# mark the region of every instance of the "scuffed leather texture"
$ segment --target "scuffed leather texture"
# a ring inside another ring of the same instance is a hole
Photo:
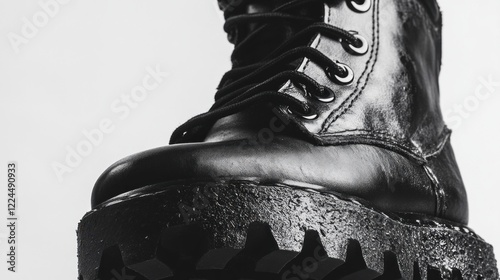
[[[433,0],[424,6],[419,0],[374,0],[371,9],[365,13],[353,12],[345,1],[328,1],[325,5],[325,22],[347,30],[354,30],[368,41],[370,48],[367,54],[359,56],[348,53],[338,41],[319,35],[311,45],[332,59],[349,65],[355,73],[355,81],[348,86],[335,84],[325,73],[325,69],[305,59],[298,69],[335,92],[336,98],[332,103],[321,103],[288,82],[280,90],[309,105],[320,116],[313,120],[305,120],[282,108],[272,113],[268,105],[256,105],[236,114],[224,118],[215,123],[203,142],[174,145],[144,152],[122,160],[110,167],[99,179],[94,188],[92,199],[93,207],[115,196],[148,185],[179,180],[206,180],[243,179],[261,182],[293,183],[320,186],[321,190],[362,199],[384,211],[425,215],[464,224],[468,222],[467,197],[449,140],[450,134],[443,121],[440,110],[438,77],[441,57],[441,23],[439,9]],[[253,143],[243,139],[254,139],[277,119],[286,124],[288,130],[277,134],[269,143]],[[288,132],[290,127],[297,128],[310,137],[303,138]]]

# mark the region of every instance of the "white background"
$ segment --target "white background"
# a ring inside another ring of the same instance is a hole
[[[213,99],[214,90],[222,74],[230,68],[229,57],[232,48],[222,30],[222,20],[214,0],[140,0],[71,0],[50,17],[47,23],[20,45],[17,54],[8,37],[14,33],[21,35],[25,17],[33,23],[33,16],[43,11],[38,1],[0,0],[0,199],[0,217],[6,217],[6,162],[14,159],[19,165],[18,214],[20,218],[18,274],[6,273],[6,226],[0,226],[0,279],[77,279],[76,229],[79,219],[90,207],[90,195],[93,184],[102,171],[116,160],[133,153],[167,144],[171,131],[188,118],[209,108]],[[471,226],[482,236],[500,249],[500,205],[499,200],[500,144],[500,85],[490,89],[489,95],[479,100],[474,92],[485,93],[481,79],[500,82],[500,16],[500,0],[461,1],[441,0],[444,13],[444,58],[441,79],[442,107],[454,129],[453,143],[469,194],[471,210]],[[55,161],[64,165],[68,147],[74,149],[84,138],[82,131],[96,129],[103,119],[110,119],[114,129],[69,173],[59,181],[52,167]],[[157,67],[171,74],[125,117],[114,112],[109,106],[140,84],[147,74],[146,67]],[[458,115],[456,106],[465,106],[464,116]]]

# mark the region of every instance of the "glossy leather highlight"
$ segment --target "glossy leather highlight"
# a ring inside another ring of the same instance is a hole
[[[111,166],[100,178],[96,184],[92,198],[94,206],[122,193],[153,184],[182,180],[216,181],[221,180],[247,180],[265,183],[288,183],[300,186],[306,184],[325,191],[360,198],[381,209],[394,212],[422,213],[430,216],[434,215],[436,207],[432,182],[428,179],[422,166],[412,162],[397,153],[367,145],[327,146],[316,146],[304,141],[278,135],[273,141],[267,144],[255,144],[240,140],[173,145],[144,152],[124,159]],[[394,203],[395,200],[406,203]]]

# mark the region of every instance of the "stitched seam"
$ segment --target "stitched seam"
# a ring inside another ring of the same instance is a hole
[[[446,208],[445,193],[443,188],[439,181],[439,180],[430,166],[424,163],[423,167],[428,177],[431,181],[432,183],[436,201],[436,216],[441,217],[442,218]]]
[[[432,168],[427,164],[423,166],[427,175],[433,184],[434,186],[434,190],[436,198],[437,207],[436,212],[438,217],[443,217],[447,209],[447,205],[446,194],[444,188],[435,174]],[[439,155],[443,150],[450,139],[451,135],[451,131],[445,126],[444,130],[440,136],[439,144],[437,146],[435,151],[428,154],[424,156],[426,161],[431,157],[435,157]]]
[[[362,135],[365,136],[369,136],[374,137],[374,138],[383,140],[388,139],[398,142],[398,145],[402,146],[411,150],[411,146],[409,146],[404,143],[404,139],[398,137],[394,135],[387,132],[380,131],[380,132],[373,131],[360,129],[353,129],[351,130],[346,130],[333,133],[323,134],[323,136],[350,136],[348,135],[342,135],[342,133],[351,132],[359,132],[366,133]],[[359,137],[360,134],[355,135]]]
[[[426,159],[432,157],[438,156],[442,151],[446,145],[449,140],[451,136],[451,130],[450,130],[445,126],[440,136],[439,135],[438,143],[435,149],[430,152],[426,154],[424,154],[424,156]]]
[[[336,132],[321,134],[326,137],[337,136],[350,136],[343,133],[359,132],[364,133],[363,136],[370,136],[380,140],[389,139],[395,141],[398,145],[406,148],[412,151],[414,147],[406,144],[406,139],[397,136],[389,132],[383,131],[377,131],[365,129],[349,129]],[[451,131],[445,126],[437,141],[438,143],[435,147],[435,149],[431,149],[430,153],[421,154],[422,159],[426,159],[439,155],[442,151],[446,145],[449,140],[451,135]]]
[[[331,133],[326,133],[323,135],[332,135],[341,134],[347,132],[366,132],[370,134],[377,135],[386,135],[391,137],[391,138],[403,140],[403,138],[401,138],[389,132],[383,131],[378,131],[363,129],[347,129],[349,130],[344,130]]]
[[[424,159],[421,154],[416,151],[412,150],[412,148],[399,141],[394,140],[386,137],[381,137],[374,135],[363,135],[354,135],[358,138],[353,141],[347,141],[337,136],[336,140],[340,143],[351,144],[366,144],[373,145],[396,152],[404,156],[412,159],[420,163],[424,163],[428,160]],[[369,141],[378,141],[378,146],[377,144]],[[343,137],[347,137],[350,135],[340,136]],[[328,144],[332,144],[336,141],[332,141],[332,142]]]
[[[354,103],[359,97],[365,88],[373,71],[378,58],[379,42],[379,17],[380,13],[379,6],[380,2],[378,0],[376,7],[377,11],[373,13],[373,29],[372,27],[373,36],[372,38],[375,43],[374,47],[371,51],[370,57],[367,62],[365,69],[358,80],[356,87],[353,93],[339,106],[340,112],[335,110],[331,112],[323,124],[321,129],[319,133],[321,134],[327,131],[330,126],[338,119],[348,110],[352,107]],[[361,79],[367,72],[366,78],[362,83]],[[367,74],[370,64],[372,64],[371,68]],[[363,84],[360,89],[360,84]]]

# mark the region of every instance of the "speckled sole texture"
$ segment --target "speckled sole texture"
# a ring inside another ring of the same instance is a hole
[[[311,188],[277,184],[263,184],[247,181],[209,183],[205,182],[173,183],[146,187],[114,198],[84,216],[78,228],[79,280],[182,280],[309,280],[348,279],[361,280],[430,279],[499,279],[492,247],[467,228],[431,220],[397,216],[381,212],[353,199],[318,192]]]

